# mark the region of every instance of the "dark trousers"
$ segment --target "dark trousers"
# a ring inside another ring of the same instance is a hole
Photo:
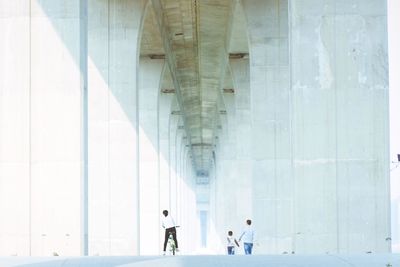
[[[176,248],[178,248],[178,244],[176,236],[176,228],[174,227],[169,228],[165,229],[165,237],[163,249],[164,253],[166,250],[166,248],[168,240],[170,233],[171,235],[172,233],[173,239],[175,243]]]

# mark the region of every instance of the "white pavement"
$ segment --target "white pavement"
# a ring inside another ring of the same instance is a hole
[[[319,266],[328,267],[346,267],[350,266],[357,267],[400,267],[400,254],[376,254],[354,255],[332,255],[264,255],[242,256],[169,256],[164,257],[160,256],[136,257],[72,257],[68,258],[58,257],[37,258],[21,257],[12,257],[0,258],[0,267],[54,267],[61,266],[65,267],[72,266],[83,266],[88,267],[92,266],[101,267],[131,267],[138,266],[143,267],[147,266],[156,267],[160,266],[165,267],[184,267],[188,266],[193,267],[222,267],[226,266],[233,267],[269,267],[315,267]]]

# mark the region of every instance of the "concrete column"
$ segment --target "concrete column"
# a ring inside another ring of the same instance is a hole
[[[0,5],[0,29],[2,33],[0,50],[2,62],[0,69],[1,96],[0,124],[1,128],[0,143],[0,177],[1,187],[0,210],[2,214],[1,231],[0,251],[15,255],[50,255],[54,252],[65,255],[80,255],[82,250],[84,231],[81,196],[85,165],[84,93],[86,82],[85,68],[86,48],[85,28],[86,24],[85,1],[69,1],[67,4],[61,1],[43,2],[33,1],[3,1]]]
[[[174,177],[172,180],[172,208],[174,215],[174,219],[175,217],[178,221],[181,216],[180,203],[181,196],[180,193],[180,187],[181,181],[182,179],[180,170],[182,162],[181,163],[182,143],[182,138],[184,134],[184,131],[182,127],[181,129],[182,122],[180,118],[178,125],[178,128],[175,135],[174,158],[173,169],[174,167]],[[177,220],[178,225],[179,223]]]
[[[181,119],[181,115],[173,115],[170,117],[169,128],[169,159],[170,157],[169,166],[169,209],[172,215],[175,216],[177,207],[176,204],[176,184],[177,178],[176,161],[177,153],[176,149],[178,129],[179,122]],[[172,105],[175,112],[178,108],[176,102]]]
[[[295,189],[296,217],[295,225],[296,239],[296,250],[300,252],[383,252],[389,250],[389,241],[385,240],[390,236],[389,193],[388,106],[386,0],[374,0],[363,3],[356,1],[311,1],[290,1],[291,63],[291,84],[293,95],[293,123],[296,190]]]
[[[233,143],[236,151],[236,159],[234,165],[234,170],[236,186],[241,189],[235,191],[236,207],[235,205],[236,216],[234,229],[240,230],[243,226],[244,220],[252,215],[248,207],[252,205],[251,197],[253,184],[251,178],[253,174],[252,147],[252,138],[251,140],[252,132],[251,109],[251,102],[249,61],[248,57],[243,59],[231,59],[230,64],[235,92],[234,94],[235,102],[233,113],[236,115],[233,117],[236,132]],[[248,201],[243,201],[244,198]]]
[[[84,13],[80,1],[76,0],[65,3],[61,1],[44,2],[40,1],[31,1],[30,11],[31,17],[30,39],[31,43],[30,111],[31,155],[31,255],[51,255],[55,252],[61,255],[79,255],[81,251],[81,184],[83,160],[83,152],[86,146],[83,142],[82,124],[84,109],[82,97],[86,79],[84,75],[86,66],[83,59],[87,56],[86,51],[80,48],[86,40],[84,36],[86,23],[82,17]]]
[[[31,48],[30,37],[30,2],[23,0],[18,1],[0,1],[0,8],[0,100],[0,214],[2,214],[0,222],[0,253],[5,256],[15,255],[22,256],[30,255],[31,221],[30,207],[31,179],[31,157],[30,153],[31,145],[31,137],[30,88],[31,84],[30,79],[31,72],[30,63]]]
[[[160,220],[162,216],[161,213],[162,210],[170,210],[170,164],[169,141],[169,125],[171,117],[176,115],[171,115],[171,109],[172,103],[175,97],[175,94],[170,92],[166,93],[159,90],[158,97],[158,139],[159,149],[158,153],[159,177],[159,204],[160,208],[158,212]],[[164,64],[164,80],[168,80],[166,75],[169,75],[168,67]],[[160,230],[159,232],[160,240],[164,240],[164,231]],[[159,249],[161,252],[162,248],[162,242],[160,242]]]
[[[140,194],[140,207],[141,235],[146,237],[141,240],[140,255],[152,255],[159,254],[159,246],[154,245],[161,243],[159,232],[161,227],[159,219],[161,215],[160,210],[159,192],[160,182],[159,180],[158,151],[159,146],[158,141],[158,99],[164,64],[164,60],[154,60],[147,57],[140,57],[139,94],[138,102],[139,106],[139,167],[140,191],[146,194]]]
[[[140,227],[139,208],[138,158],[137,83],[138,44],[142,18],[144,11],[144,1],[138,0],[89,0],[89,72],[89,152],[90,224],[90,254],[109,255],[121,254],[126,255],[139,254],[140,238],[139,231]]]
[[[239,171],[236,165],[236,160],[237,156],[236,149],[236,135],[237,129],[235,107],[235,98],[234,94],[228,93],[223,94],[224,106],[222,109],[226,111],[226,114],[220,114],[221,131],[219,131],[216,155],[216,167],[213,171],[215,174],[212,180],[210,177],[211,185],[211,195],[213,197],[210,201],[210,214],[213,219],[213,223],[216,229],[215,230],[219,240],[212,240],[213,243],[219,243],[213,248],[221,253],[225,253],[225,246],[226,232],[229,230],[236,230],[235,225],[244,219],[238,217],[238,204],[244,199],[241,197],[236,200],[236,193],[242,196],[247,185],[251,188],[251,184],[247,183],[246,187],[240,188],[238,184],[243,180],[247,180],[239,176],[237,172]]]
[[[160,190],[160,211],[170,208],[169,202],[170,164],[169,141],[169,125],[170,117],[176,115],[171,115],[171,107],[172,101],[176,94],[168,93],[164,93],[160,92],[158,98],[158,126],[159,132],[158,136],[159,140],[159,168]]]
[[[256,249],[258,253],[281,253],[291,250],[293,228],[291,223],[293,219],[292,194],[293,189],[292,172],[290,124],[291,117],[290,107],[289,74],[288,25],[288,5],[287,0],[243,0],[242,2],[246,18],[248,23],[247,27],[249,40],[250,62],[250,90],[251,94],[252,144],[253,167],[252,174],[252,197],[253,205],[248,207],[252,210],[252,218],[254,222],[254,226],[257,230],[260,247]]]

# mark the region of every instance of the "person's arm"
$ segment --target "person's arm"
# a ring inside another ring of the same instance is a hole
[[[241,241],[241,239],[245,233],[245,231],[243,231],[239,238],[239,241]]]
[[[255,231],[253,229],[253,243],[257,246],[259,246],[259,243],[256,238],[257,236]]]

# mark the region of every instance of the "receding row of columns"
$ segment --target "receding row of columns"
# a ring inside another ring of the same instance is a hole
[[[389,188],[387,48],[386,14],[385,1],[371,1],[367,4],[350,1],[343,3],[335,1],[307,1],[303,2],[282,0],[254,1],[242,0],[241,4],[247,20],[247,31],[249,43],[249,59],[231,60],[230,65],[236,94],[223,94],[227,112],[221,128],[228,128],[218,137],[217,154],[217,173],[211,189],[217,192],[212,212],[220,242],[216,242],[215,248],[223,252],[226,233],[231,229],[239,235],[247,218],[252,219],[257,233],[257,253],[323,253],[378,252],[390,251],[390,192]]]
[[[147,1],[114,1],[110,0],[66,1],[20,1],[2,1],[0,7],[1,55],[0,82],[1,104],[0,127],[0,210],[2,214],[0,236],[0,255],[24,255],[49,256],[55,253],[62,255],[139,255],[160,254],[164,234],[160,222],[162,209],[168,209],[180,224],[195,224],[196,211],[191,164],[182,130],[178,129],[179,116],[171,115],[175,94],[164,94],[160,91],[166,68],[163,61],[139,57],[141,28]],[[184,250],[193,250],[196,246],[182,234],[181,242],[186,245]],[[182,227],[181,233],[191,231]]]

